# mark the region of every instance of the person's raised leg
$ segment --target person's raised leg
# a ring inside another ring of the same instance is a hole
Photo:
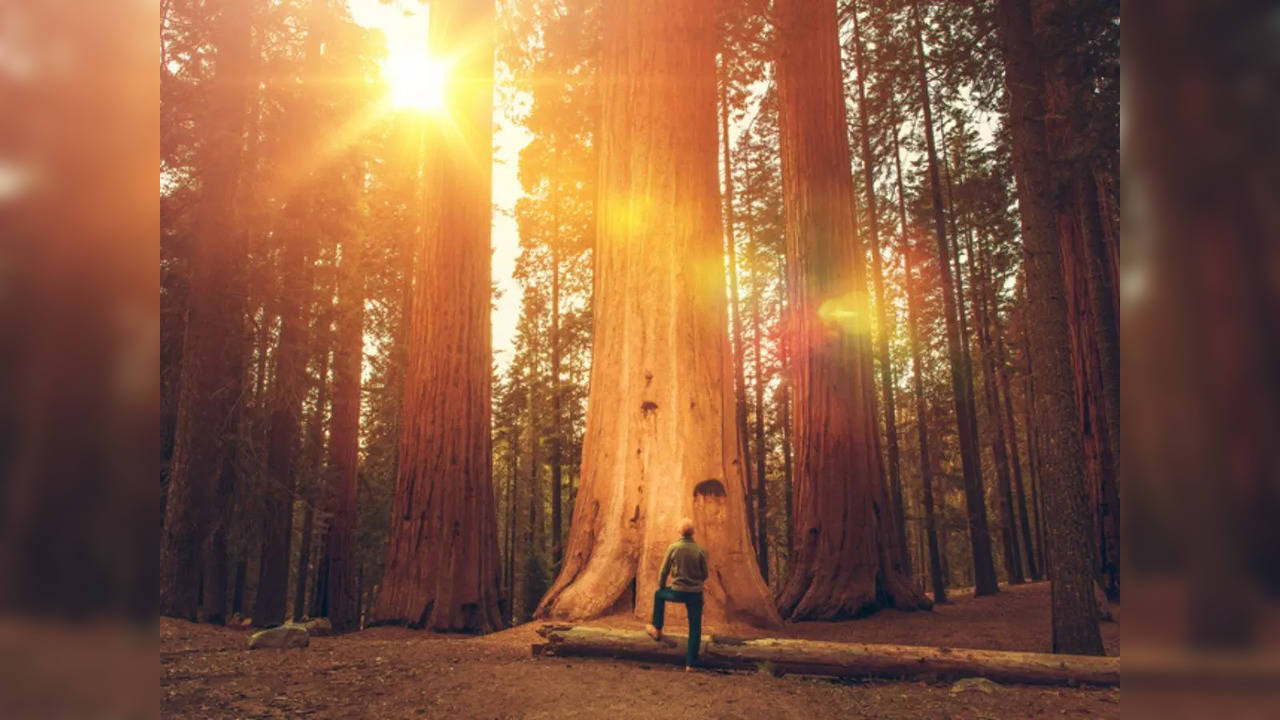
[[[703,596],[699,593],[689,593],[690,597],[685,603],[688,617],[689,631],[686,654],[686,670],[689,671],[695,667],[700,646],[701,634],[701,620],[703,605]]]
[[[652,622],[645,628],[648,635],[655,640],[660,640],[662,637],[662,630],[664,623],[664,616],[665,602],[669,600],[674,600],[673,593],[670,589],[665,588],[655,591],[654,596]]]

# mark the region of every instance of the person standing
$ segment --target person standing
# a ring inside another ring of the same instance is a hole
[[[703,605],[703,583],[708,576],[706,551],[693,540],[694,528],[693,521],[685,517],[680,524],[680,538],[669,546],[660,571],[659,589],[655,591],[652,622],[646,628],[646,632],[656,641],[663,638],[664,612],[666,602],[678,602],[684,604],[687,612],[689,629],[685,667],[686,672],[692,672],[698,655],[701,637],[701,620]],[[668,576],[673,581],[667,586]]]

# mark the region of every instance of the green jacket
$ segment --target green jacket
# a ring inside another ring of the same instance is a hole
[[[660,571],[660,587],[666,587],[668,576],[672,575],[671,589],[682,592],[702,592],[702,586],[708,575],[706,551],[690,538],[683,537],[669,546]]]

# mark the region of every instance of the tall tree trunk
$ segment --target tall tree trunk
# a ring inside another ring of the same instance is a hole
[[[949,359],[960,443],[965,495],[972,550],[975,590],[976,595],[990,595],[998,591],[987,520],[981,465],[975,426],[966,420],[971,417],[972,379],[966,370],[959,321],[945,217],[938,157],[934,136],[918,2],[915,4],[915,40],[918,59],[917,74],[923,112],[932,204],[938,250],[938,264],[941,275]]]
[[[311,487],[304,491],[304,518],[295,578],[294,599],[291,618],[294,622],[299,622],[307,611],[307,580],[311,563],[311,549],[316,505],[321,504],[328,493],[322,485],[325,469],[323,458],[325,441],[323,420],[328,402],[330,385],[328,379],[332,341],[332,335],[330,331],[331,313],[327,307],[317,310],[317,316],[313,332],[313,352],[319,353],[316,377],[317,401],[308,423],[307,432],[309,454],[304,465]],[[319,297],[320,304],[331,305],[331,288],[326,287]],[[317,563],[317,585],[321,582],[320,563]]]
[[[247,572],[247,563],[244,559],[237,561],[234,577],[232,599],[231,612],[237,615],[242,614],[244,610],[244,590]]]
[[[1007,578],[1010,584],[1021,584],[1024,580],[1014,509],[1010,463],[1004,427],[1001,417],[1001,406],[996,376],[994,343],[990,309],[988,299],[991,291],[979,278],[986,273],[980,266],[973,239],[973,232],[970,228],[966,238],[971,294],[981,354],[984,396],[990,433],[990,442],[997,479],[997,491],[1000,511],[1003,554]]]
[[[427,230],[418,265],[403,409],[402,432],[386,569],[374,614],[378,621],[446,631],[485,632],[501,628],[499,569],[491,473],[490,398],[491,392],[490,265],[493,51],[493,5],[462,0],[436,0],[431,7],[430,39],[433,53],[455,58],[449,95],[451,127],[436,127],[435,133],[452,133],[450,141],[433,143],[429,180],[434,194],[425,219]]]
[[[781,422],[784,495],[785,500],[783,537],[789,541],[792,535],[793,525],[793,450],[791,430],[791,373],[789,356],[790,335],[787,324],[788,311],[786,305],[786,299],[789,293],[784,255],[778,264],[778,283],[781,293],[779,320],[781,341],[778,348],[780,356],[779,411]],[[790,555],[788,547],[788,560]]]
[[[884,287],[884,278],[879,238],[879,221],[874,181],[874,162],[870,137],[870,124],[865,91],[865,77],[867,69],[856,8],[853,12],[853,37],[857,70],[858,107],[863,177],[867,199],[868,237],[872,266],[874,289],[874,299],[877,309],[877,347],[883,396],[889,480],[899,546],[903,552],[902,563],[910,575],[910,563],[907,548],[900,467],[900,454],[896,413],[894,376],[889,347],[889,337],[892,333]]]
[[[924,516],[924,534],[927,541],[929,577],[933,592],[934,602],[940,604],[948,602],[936,522],[927,423],[927,407],[924,392],[923,376],[924,370],[918,334],[918,322],[919,310],[916,281],[913,277],[913,252],[924,256],[924,250],[911,247],[908,228],[897,129],[893,133],[896,183],[904,262],[904,286],[907,292],[909,333],[912,361],[913,384],[915,397],[917,434],[920,453],[922,500]]]
[[[274,357],[275,365],[267,438],[267,474],[263,505],[262,545],[253,621],[259,628],[283,623],[287,607],[290,558],[303,402],[306,395],[308,314],[313,299],[317,241],[310,226],[316,212],[314,196],[318,183],[310,171],[297,172],[292,166],[314,151],[321,134],[317,127],[295,128],[287,149],[282,177],[291,186],[278,235],[282,238],[279,299],[280,333]],[[321,0],[311,0],[305,21],[307,30],[302,63],[303,78],[289,110],[315,124],[317,107],[311,96],[319,86],[323,40],[322,19],[325,9]]]
[[[1019,522],[1029,575],[1032,580],[1041,580],[1040,566],[1037,562],[1028,514],[1025,486],[1009,378],[1008,356],[1006,347],[1004,326],[1000,318],[999,305],[995,290],[989,248],[984,244],[981,252],[985,278],[984,285],[989,301],[992,327],[991,331],[994,337],[995,355],[994,362],[999,393],[1003,401],[998,420],[1004,423],[1009,441],[1009,450]]]
[[[1092,112],[1088,50],[1082,47],[1076,22],[1077,8],[1060,0],[1046,0],[1033,6],[1033,29],[1039,46],[1056,48],[1041,58],[1045,108],[1044,137],[1055,184],[1056,228],[1061,248],[1069,326],[1072,332],[1077,402],[1093,509],[1097,556],[1097,573],[1109,597],[1119,598],[1119,552],[1120,516],[1118,478],[1120,421],[1118,296],[1111,250],[1106,236],[1095,169],[1098,148],[1089,125]]]
[[[767,516],[766,457],[764,415],[764,385],[761,348],[762,335],[760,305],[760,294],[764,291],[760,280],[758,246],[751,209],[749,204],[747,208],[748,264],[750,268],[753,363],[754,376],[755,468],[756,544],[757,560],[766,584],[769,578]]]
[[[337,632],[358,629],[360,600],[355,581],[355,562],[353,544],[357,521],[357,501],[361,388],[364,348],[364,312],[365,288],[364,239],[358,230],[353,230],[343,239],[341,264],[338,271],[338,305],[336,323],[337,344],[334,355],[333,392],[330,419],[328,463],[326,477],[328,487],[326,509],[330,519],[323,538],[323,560],[320,566],[317,583],[323,590],[323,612]],[[357,162],[351,173],[362,169]]]
[[[1026,309],[1025,281],[1022,285],[1022,349],[1025,360],[1025,366],[1023,374],[1024,388],[1023,419],[1027,437],[1029,478],[1031,483],[1030,501],[1032,507],[1034,527],[1034,536],[1036,540],[1036,554],[1039,558],[1042,576],[1048,573],[1049,560],[1045,540],[1045,532],[1042,520],[1042,501],[1039,453],[1039,434],[1033,422],[1034,393],[1033,370],[1029,331],[1029,316]]]
[[[286,232],[280,266],[282,294],[281,299],[281,330],[274,358],[275,366],[268,434],[266,486],[264,496],[263,534],[253,621],[256,627],[280,625],[285,620],[298,453],[300,444],[301,414],[306,388],[307,334],[307,310],[310,304],[312,274],[308,270],[309,256],[306,237],[296,232]],[[290,213],[296,218],[303,217],[306,211],[296,206],[307,204],[299,191],[291,202],[296,204]]]
[[[727,96],[727,69],[722,67],[719,95],[720,134],[724,184],[723,196],[725,237],[727,252],[730,289],[730,319],[732,334],[736,419],[743,458],[743,476],[748,489],[747,504],[748,524],[758,553],[762,553],[760,530],[763,526],[762,512],[759,508],[759,495],[753,501],[750,491],[762,478],[756,478],[753,483],[746,402],[746,391],[744,373],[744,348],[736,247],[736,220],[733,199],[733,180],[729,136],[729,112]],[[767,564],[760,562],[761,571],[767,579]]]
[[[747,521],[743,458],[735,416],[733,381],[726,312],[723,247],[717,182],[716,33],[713,15],[696,0],[636,0],[604,5],[602,60],[599,207],[592,306],[595,317],[589,402],[580,485],[565,560],[561,572],[538,608],[537,616],[574,619],[597,616],[627,602],[627,592],[634,580],[637,617],[648,615],[663,554],[684,515],[694,519],[698,540],[708,552],[711,575],[705,587],[707,619],[775,625],[780,621],[753,557]]]
[[[179,382],[177,416],[160,551],[159,608],[162,615],[196,620],[206,561],[225,562],[226,522],[242,403],[248,238],[240,226],[236,212],[251,63],[249,0],[234,0],[225,4],[210,28],[215,76],[207,93],[210,113],[203,156],[203,191],[196,229],[200,239],[193,249],[188,317],[182,351],[183,368]]]
[[[506,524],[506,572],[505,579],[506,619],[509,624],[515,624],[515,592],[516,544],[515,540],[516,530],[516,509],[518,493],[519,456],[518,433],[513,421],[507,432],[507,439],[510,455],[509,463],[510,475],[508,482]]]
[[[1064,300],[1061,252],[1054,229],[1053,189],[1044,126],[1043,80],[1036,51],[1029,0],[999,0],[999,28],[1004,46],[1006,75],[1010,96],[1009,122],[1023,227],[1029,317],[1036,326],[1030,333],[1031,352],[1035,359],[1033,374],[1035,383],[1034,406],[1036,422],[1049,438],[1041,444],[1042,492],[1044,500],[1050,570],[1054,652],[1085,654],[1103,654],[1097,622],[1098,610],[1093,592],[1094,574],[1089,509],[1085,502],[1085,478],[1075,403],[1070,356],[1061,351],[1071,343]]]
[[[552,413],[550,462],[551,468],[552,540],[552,559],[557,568],[563,555],[562,536],[562,467],[562,459],[561,382],[560,311],[560,277],[559,230],[557,226],[551,250],[552,276],[552,304],[550,348],[551,364],[551,376],[550,380]]]
[[[791,559],[777,599],[782,615],[792,620],[855,617],[888,606],[909,610],[931,606],[905,569],[891,502],[884,494],[883,470],[877,444],[865,255],[856,231],[856,207],[846,131],[835,2],[782,1],[775,6],[778,26],[777,74],[789,289],[788,308],[795,406],[792,415],[797,445]]]

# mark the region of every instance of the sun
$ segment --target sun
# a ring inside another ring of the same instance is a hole
[[[391,103],[397,108],[422,110],[428,112],[437,112],[443,110],[446,104],[446,90],[448,79],[448,67],[444,62],[424,52],[393,52],[384,65],[384,73],[389,86]]]

